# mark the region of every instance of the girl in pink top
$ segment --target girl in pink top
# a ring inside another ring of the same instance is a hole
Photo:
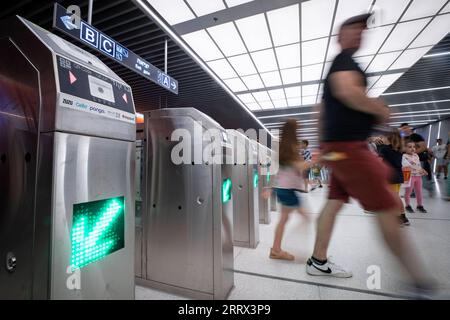
[[[402,167],[411,169],[411,182],[410,187],[406,188],[405,193],[405,201],[406,205],[405,210],[410,213],[414,213],[414,211],[410,205],[410,197],[413,189],[416,195],[417,205],[417,210],[423,213],[427,213],[423,206],[422,189],[422,176],[428,173],[421,167],[421,163],[419,158],[415,151],[415,143],[411,141],[406,143],[405,152],[402,158]]]

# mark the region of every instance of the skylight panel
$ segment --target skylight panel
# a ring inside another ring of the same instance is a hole
[[[260,105],[262,109],[273,109],[274,107],[273,103],[270,101],[263,101],[265,102],[260,102],[259,105]]]
[[[212,27],[207,29],[210,34],[216,43],[225,55],[228,56],[236,55],[246,53],[245,47],[233,23],[227,23]]]
[[[296,98],[301,97],[301,86],[297,86],[293,87],[289,87],[285,88],[285,93],[287,98]]]
[[[367,77],[367,88],[370,89],[373,85],[375,82],[379,80],[380,76],[369,76],[371,77]]]
[[[264,50],[252,53],[251,54],[253,60],[259,72],[265,72],[277,70],[277,65],[275,55],[273,49],[267,49],[269,50]]]
[[[257,72],[248,54],[238,56],[230,57],[229,60],[231,64],[239,75],[242,76],[253,74],[256,74]]]
[[[421,46],[434,45],[438,43],[448,33],[450,29],[450,19],[449,15],[441,15],[434,18],[433,20],[417,38],[412,44],[411,47],[417,47]]]
[[[410,0],[376,0],[375,6],[381,9],[381,14],[378,18],[377,25],[382,25],[396,23],[404,11]]]
[[[400,23],[395,27],[393,31],[390,35],[386,42],[381,49],[380,52],[386,52],[391,51],[404,50],[424,27],[428,23],[431,18],[427,18],[423,19]]]
[[[264,87],[264,85],[258,75],[249,75],[251,76],[246,76],[241,78],[249,90],[259,89]]]
[[[226,60],[227,59],[222,59],[213,61],[207,63],[210,68],[221,78],[224,79],[237,77],[236,73],[234,71],[230,65]]]
[[[234,92],[244,91],[247,90],[247,89],[242,81],[238,78],[234,78],[230,79],[224,80],[225,84]]]
[[[308,81],[319,80],[321,77],[322,68],[322,64],[318,64],[316,65],[306,66],[302,67],[302,80],[303,82]]]
[[[204,61],[208,61],[223,58],[222,54],[205,30],[200,30],[187,34],[183,35],[182,37],[188,44]]]
[[[293,69],[289,69],[281,70],[281,76],[284,84],[287,84],[298,83],[301,81],[300,72],[300,68],[291,68]]]
[[[184,2],[183,0],[174,0],[170,1],[164,0],[146,0],[170,25],[173,25],[193,19],[195,19],[195,16],[189,8]]]
[[[320,63],[324,61],[328,42],[328,38],[324,38],[305,42],[302,42],[302,65],[307,65],[311,64]]]
[[[285,99],[284,89],[276,89],[274,90],[269,90],[268,92],[272,100],[278,100]]]
[[[202,0],[187,0],[193,11],[194,11],[197,16],[201,16],[215,12],[222,10],[226,8],[222,0],[210,0],[206,1]],[[173,2],[171,1],[173,0],[169,1],[167,2]]]
[[[299,4],[289,6],[267,12],[267,16],[272,37],[275,46],[278,46],[295,43],[300,41],[299,12]]]
[[[432,48],[430,45],[429,47],[417,48],[413,49],[409,49],[403,52],[400,56],[389,69],[391,70],[396,69],[410,68],[411,67]]]
[[[331,24],[333,16],[335,4],[335,0],[316,0],[314,1],[308,1],[302,2],[301,14],[302,28],[302,41],[323,37],[328,36],[330,32]]]
[[[447,0],[414,0],[404,15],[401,20],[403,21],[408,20],[420,18],[427,16],[431,16],[436,14],[440,8],[444,5]]]
[[[252,94],[248,93],[244,94],[240,94],[236,96],[242,101],[242,102],[246,104],[251,103],[255,103],[256,101]]]
[[[239,5],[253,1],[254,0],[226,0],[226,2],[229,8],[230,7],[231,7]]]
[[[270,99],[269,95],[267,91],[260,91],[258,92],[254,92],[253,95],[255,99],[259,102],[270,101]]]
[[[311,105],[316,103],[316,96],[317,95],[313,96],[302,97],[302,105]]]
[[[402,75],[402,73],[397,73],[393,74],[390,74],[381,76],[381,77],[374,85],[371,90],[375,88],[387,88],[389,87],[399,79]]]
[[[261,73],[260,75],[266,87],[270,87],[275,86],[282,85],[282,83],[279,71],[272,71],[274,72]]]
[[[264,14],[256,15],[237,20],[236,19],[236,23],[240,32],[249,51],[254,51],[269,48],[272,46],[269,33],[266,22]]]
[[[294,107],[303,105],[302,104],[301,97],[296,97],[298,98],[288,98],[287,101],[289,107]]]
[[[280,69],[284,69],[294,67],[300,66],[300,44],[298,43],[296,44],[280,47],[275,48],[276,54],[277,56]]]
[[[395,60],[401,53],[401,51],[396,51],[398,52],[394,52],[381,54],[376,55],[374,59],[369,66],[366,71],[367,72],[375,72],[384,71],[388,69],[388,68]]]
[[[273,100],[273,104],[275,108],[283,108],[287,107],[288,104],[287,103],[286,99],[282,99],[280,100]]]
[[[302,96],[308,96],[317,95],[318,90],[319,88],[319,84],[314,84],[312,85],[306,85],[302,86]]]
[[[252,111],[258,111],[262,110],[258,103],[247,103],[246,106]]]
[[[387,37],[390,31],[392,30],[393,26],[380,27],[379,28],[371,29],[364,31],[363,36],[361,48],[357,51],[357,55],[361,56],[366,55],[375,54],[382,44]]]

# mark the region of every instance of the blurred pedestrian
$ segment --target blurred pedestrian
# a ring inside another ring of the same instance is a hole
[[[307,262],[306,270],[308,274],[318,276],[351,277],[352,273],[327,259],[327,252],[336,216],[344,204],[352,197],[358,200],[364,209],[376,212],[381,231],[388,246],[397,257],[413,279],[415,287],[420,292],[428,291],[430,287],[425,274],[408,243],[399,232],[398,216],[401,212],[401,204],[389,187],[389,168],[383,161],[370,152],[366,141],[371,134],[375,125],[385,123],[389,118],[389,108],[380,100],[366,97],[367,77],[352,57],[360,47],[362,34],[367,27],[368,13],[350,18],[343,23],[339,31],[338,40],[342,50],[333,61],[325,81],[319,123],[322,153],[327,165],[332,169],[328,199],[318,219],[316,239],[313,254]]]

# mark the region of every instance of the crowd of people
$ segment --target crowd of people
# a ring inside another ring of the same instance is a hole
[[[270,253],[270,258],[292,260],[296,259],[292,254],[282,250],[282,236],[290,213],[296,211],[305,214],[300,193],[309,191],[311,172],[316,177],[320,176],[321,166],[325,166],[330,172],[328,191],[328,198],[317,220],[316,238],[313,252],[306,264],[306,273],[312,276],[327,276],[343,278],[352,277],[352,272],[330,261],[327,255],[329,245],[337,214],[350,198],[356,199],[365,211],[374,213],[386,244],[410,277],[415,293],[422,297],[434,291],[434,284],[410,243],[400,231],[399,225],[409,225],[405,212],[413,212],[411,201],[413,194],[417,202],[416,210],[422,213],[427,213],[423,203],[422,188],[427,189],[433,195],[433,178],[431,170],[431,159],[437,158],[439,171],[444,171],[445,179],[448,173],[444,169],[449,153],[442,146],[442,140],[438,140],[438,147],[428,148],[422,136],[413,132],[411,127],[406,123],[379,137],[372,136],[377,126],[385,126],[390,116],[390,109],[382,100],[367,97],[367,77],[353,58],[353,54],[359,49],[363,32],[367,27],[367,20],[371,14],[366,14],[353,17],[345,21],[339,30],[338,41],[342,49],[333,62],[325,80],[322,101],[319,106],[319,122],[320,156],[313,157],[306,141],[299,141],[297,137],[298,127],[297,120],[289,119],[282,128],[279,150],[279,171],[273,189],[281,206],[281,217],[275,231],[274,243]],[[400,192],[402,184],[405,188],[403,205]]]

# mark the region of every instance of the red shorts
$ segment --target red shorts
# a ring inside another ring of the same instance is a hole
[[[344,154],[346,158],[334,161],[326,161],[326,165],[331,169],[330,189],[328,198],[348,202],[350,196],[351,197],[358,200],[364,209],[370,211],[383,211],[395,208],[399,208],[399,214],[401,206],[397,195],[396,197],[390,188],[389,179],[393,170],[379,158],[370,151],[366,142],[362,141],[350,141],[348,142],[329,142],[323,143],[321,147],[324,155],[330,152],[336,152]]]

